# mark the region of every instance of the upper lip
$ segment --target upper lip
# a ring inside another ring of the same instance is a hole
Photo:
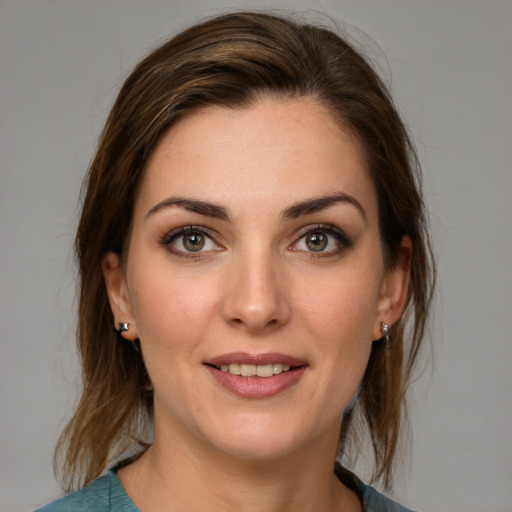
[[[273,353],[251,354],[240,352],[235,352],[231,353],[225,354],[204,361],[204,364],[218,366],[235,363],[242,364],[262,365],[275,363],[297,367],[307,365],[307,362],[298,358],[288,355],[280,353]]]

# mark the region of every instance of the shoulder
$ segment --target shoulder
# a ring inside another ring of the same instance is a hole
[[[343,484],[358,494],[363,504],[363,512],[413,512],[387,497],[372,487],[363,483],[355,474],[337,462],[335,469],[335,473]]]
[[[364,512],[412,512],[411,510],[404,507],[382,494],[372,487],[359,482],[358,485],[363,501],[363,506]]]
[[[114,512],[120,510],[128,512],[138,512],[138,510],[128,497],[125,492],[119,479],[113,471],[109,471],[106,475],[97,479],[79,491],[64,497],[46,506],[39,509],[34,512]]]

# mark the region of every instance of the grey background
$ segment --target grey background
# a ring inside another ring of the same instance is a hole
[[[512,208],[510,198],[512,191],[512,2],[503,0],[334,0],[289,2],[130,0],[0,0],[0,407],[0,511],[27,511],[55,498],[60,493],[51,473],[52,449],[79,387],[74,349],[74,272],[71,244],[78,214],[77,200],[81,179],[114,96],[131,67],[151,48],[171,34],[205,16],[234,7],[278,7],[326,13],[369,34],[377,45],[349,26],[349,31],[365,43],[390,81],[401,110],[415,137],[424,170],[426,196],[431,215],[439,266],[439,285],[432,331],[435,370],[427,370],[417,382],[411,415],[413,439],[405,469],[399,478],[395,495],[407,505],[423,511],[510,511],[512,500],[512,378]]]

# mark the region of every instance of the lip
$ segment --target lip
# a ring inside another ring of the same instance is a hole
[[[307,361],[303,360],[281,353],[273,353],[251,354],[240,352],[234,352],[212,358],[205,361],[204,364],[218,366],[225,364],[237,363],[240,364],[250,364],[259,365],[277,363],[296,367],[301,366],[307,366]]]
[[[288,355],[277,353],[251,354],[236,352],[215,357],[204,362],[206,368],[218,384],[237,396],[250,399],[260,399],[273,397],[285,391],[299,382],[309,366],[306,361]],[[244,377],[220,370],[219,366],[232,363],[259,365],[277,363],[294,367],[290,370],[270,377]]]

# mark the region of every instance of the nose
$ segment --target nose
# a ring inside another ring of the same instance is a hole
[[[245,255],[241,254],[235,258],[230,266],[225,299],[223,305],[223,316],[225,321],[237,328],[243,329],[252,334],[272,332],[280,328],[288,322],[291,311],[289,302],[287,298],[285,278],[283,271],[279,267],[279,261],[275,261],[270,254],[260,254]]]

